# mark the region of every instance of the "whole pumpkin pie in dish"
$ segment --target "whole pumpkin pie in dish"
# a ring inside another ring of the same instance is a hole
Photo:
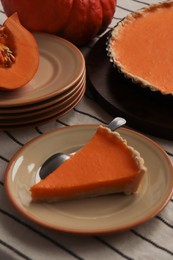
[[[129,15],[119,23],[111,32],[108,42],[108,54],[110,59],[119,70],[134,81],[141,84],[141,86],[149,87],[152,91],[158,91],[164,94],[173,94],[173,32],[172,28],[173,20],[173,1],[169,1],[151,5],[148,7],[140,10]]]
[[[126,140],[123,139],[118,132],[112,132],[107,127],[99,126],[96,132],[89,142],[67,160],[47,177],[34,185],[30,189],[31,195],[33,201],[57,201],[78,198],[82,198],[102,195],[120,192],[127,194],[131,194],[137,192],[142,179],[146,171],[143,158],[140,155],[135,149],[127,144]]]

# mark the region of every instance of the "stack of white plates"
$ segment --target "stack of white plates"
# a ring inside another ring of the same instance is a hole
[[[70,111],[80,101],[84,94],[86,85],[86,72],[85,61],[83,56],[79,49],[69,42],[59,37],[43,33],[36,33],[34,35],[38,45],[40,57],[40,64],[37,72],[33,79],[26,85],[20,89],[9,91],[0,91],[0,128],[1,130],[31,126],[34,126],[43,124],[60,117]]]

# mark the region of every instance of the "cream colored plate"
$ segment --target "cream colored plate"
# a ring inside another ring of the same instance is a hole
[[[128,229],[143,223],[152,218],[166,206],[173,193],[173,169],[170,160],[162,149],[148,138],[133,131],[121,128],[120,132],[124,138],[126,138],[129,144],[133,146],[140,152],[146,163],[148,171],[142,183],[138,194],[129,196],[121,195],[113,195],[67,202],[56,203],[52,204],[46,203],[32,203],[27,205],[28,194],[27,190],[34,184],[39,181],[39,168],[48,157],[53,154],[60,151],[67,153],[75,152],[87,142],[92,137],[95,132],[96,126],[90,125],[79,125],[77,126],[67,127],[52,131],[42,135],[25,145],[14,155],[7,168],[5,178],[5,187],[10,200],[17,210],[18,210],[25,216],[31,220],[43,226],[57,230],[86,234],[95,234],[120,231]]]
[[[5,124],[0,122],[0,130],[14,130],[24,128],[39,126],[45,124],[61,117],[70,112],[81,100],[85,92],[85,84],[83,84],[81,90],[80,88],[80,92],[72,102],[67,105],[66,105],[60,109],[60,107],[58,110],[56,109],[48,113],[46,113],[42,116],[40,116],[36,118],[30,118],[26,123],[26,120],[20,121],[20,122],[16,120],[15,122],[11,122],[10,124],[10,121]]]
[[[19,89],[11,91],[0,91],[0,107],[4,107],[24,105],[39,102],[44,100],[55,96],[67,90],[79,80],[85,68],[85,61],[83,56],[79,49],[69,42],[63,39],[56,36],[43,33],[35,33],[34,35],[37,42],[39,48],[40,60],[40,64],[37,72],[33,79],[29,83],[23,87]]]
[[[70,111],[79,101],[83,97],[85,90],[85,83],[83,83],[75,94],[71,98],[71,99],[59,106],[59,104],[51,107],[49,108],[51,109],[38,111],[41,113],[37,113],[37,111],[31,115],[25,115],[25,117],[14,118],[0,119],[0,126],[3,125],[15,126],[20,125],[27,125],[30,123],[38,122],[38,121],[42,120],[46,120],[46,119],[62,113],[63,111],[69,109],[70,107]]]
[[[73,102],[83,90],[85,87],[85,80],[81,81],[79,85],[78,84],[76,89],[75,87],[75,91],[76,92],[72,93],[64,99],[59,101],[59,100],[58,96],[56,101],[56,99],[51,99],[50,104],[47,101],[47,106],[35,110],[36,106],[33,106],[33,109],[30,111],[25,111],[24,108],[22,112],[15,113],[3,114],[0,113],[0,124],[3,124],[3,121],[5,125],[5,123],[14,124],[19,120],[19,122],[22,118],[24,122],[29,120],[27,119],[31,118],[29,119],[34,119],[34,118],[38,120],[40,116],[45,117],[43,116],[49,113],[51,114],[51,111],[55,110],[53,111],[59,112],[59,111]]]
[[[49,98],[43,101],[31,104],[20,106],[0,107],[0,118],[4,118],[13,117],[14,114],[24,114],[27,112],[29,112],[44,109],[59,102],[60,103],[65,101],[71,97],[73,95],[74,95],[83,82],[86,82],[86,74],[85,70],[82,74],[82,76],[78,82],[69,89],[66,91],[62,92],[62,93],[57,95],[52,98]]]

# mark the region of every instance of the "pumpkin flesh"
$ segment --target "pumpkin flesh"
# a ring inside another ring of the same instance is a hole
[[[5,89],[15,89],[21,87],[25,85],[32,79],[36,72],[38,68],[39,62],[39,57],[37,44],[34,38],[31,33],[24,28],[20,23],[16,12],[6,20],[2,26],[1,30],[4,34],[1,34],[1,46],[0,69],[0,76],[1,74],[0,83],[0,88]],[[6,64],[3,60],[7,58],[5,57],[3,52],[4,48],[8,48],[8,51],[11,55],[9,60]]]

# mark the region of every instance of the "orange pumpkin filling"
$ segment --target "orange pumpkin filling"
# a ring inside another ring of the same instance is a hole
[[[173,1],[169,3],[164,3],[152,5],[148,8],[130,15],[116,27],[112,34],[110,41],[110,47],[114,61],[120,68],[124,72],[138,81],[142,82],[145,85],[150,85],[154,89],[166,94],[173,93],[173,43],[173,35],[172,31],[173,17]]]
[[[39,62],[39,56],[37,44],[32,34],[21,25],[18,18],[17,13],[15,13],[5,21],[3,25],[0,29],[0,84],[0,88],[8,90],[11,89],[15,89],[23,86],[29,82],[34,76],[38,68]]]
[[[106,128],[99,126],[96,133],[88,143],[69,159],[67,160],[51,174],[43,180],[31,187],[30,191],[34,201],[48,200],[59,200],[80,197],[86,197],[106,194],[118,192],[131,193],[136,192],[144,173],[146,170],[142,159],[137,151],[127,145],[125,141],[120,136],[118,133],[112,133]]]

